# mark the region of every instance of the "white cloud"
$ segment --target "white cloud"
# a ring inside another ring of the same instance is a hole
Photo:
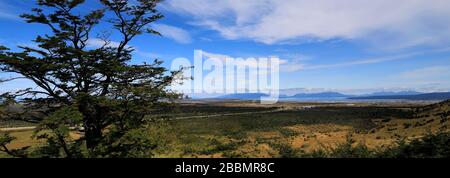
[[[182,0],[167,0],[163,8],[182,14],[193,16],[192,23],[217,31],[224,37],[228,39],[249,39],[268,44],[280,43],[285,42],[339,39],[360,39],[389,48],[397,48],[421,45],[436,45],[445,43],[450,41],[450,4],[447,0],[398,0],[394,1],[388,0],[317,0],[313,1],[307,0],[196,0],[190,1]]]
[[[97,38],[92,38],[87,41],[87,46],[93,48],[99,48],[103,46],[110,47],[118,47],[120,44],[120,42],[112,41],[107,41]]]
[[[283,52],[278,56],[274,56],[280,59],[280,72],[295,72],[303,70],[314,70],[334,68],[347,67],[362,65],[374,64],[392,61],[400,60],[404,60],[413,57],[430,54],[450,51],[450,48],[439,48],[437,49],[425,50],[399,54],[395,55],[391,55],[378,57],[357,59],[351,59],[345,60],[349,62],[329,64],[322,64],[318,65],[305,63],[313,58],[312,57],[298,53],[292,53],[284,54],[285,50],[276,50],[279,52]],[[203,51],[203,56],[207,59],[212,59],[219,60],[225,64],[227,59],[234,59],[238,57],[224,54]],[[244,61],[241,65],[247,65],[253,68],[258,68],[257,64],[253,65],[250,65]],[[271,56],[256,56],[255,54],[254,58],[257,59],[261,57],[264,58],[268,58],[273,57]],[[244,60],[249,58],[243,57]]]
[[[397,78],[401,79],[418,81],[419,80],[427,80],[429,81],[433,79],[446,79],[450,78],[450,66],[430,66],[432,67],[427,67],[401,73]]]
[[[107,41],[107,42],[101,39],[97,38],[91,38],[93,39],[89,39],[87,43],[87,47],[92,48],[99,48],[103,46],[109,47],[113,47],[115,48],[119,46],[120,44],[120,42],[114,41]],[[155,53],[144,51],[137,47],[129,45],[125,46],[128,48],[132,48],[134,50],[133,53],[141,57],[154,59],[159,58],[162,56],[160,55]]]
[[[385,62],[390,61],[399,60],[418,55],[417,53],[406,53],[408,54],[403,54],[391,56],[387,56],[375,58],[363,59],[355,60],[348,62],[333,64],[313,65],[307,66],[303,69],[309,69],[307,70],[316,69],[335,68],[342,67],[346,67],[360,65],[369,64],[373,64]]]
[[[386,62],[406,59],[408,58],[426,54],[438,52],[443,52],[450,51],[450,48],[443,48],[439,49],[420,51],[406,53],[395,55],[370,58],[360,59],[348,60],[349,62],[338,63],[332,64],[325,64],[317,65],[304,63],[312,58],[311,57],[299,54],[292,55],[274,56],[280,59],[280,72],[295,72],[303,70],[313,70],[334,68],[347,67],[361,65],[373,64]],[[232,56],[224,54],[214,53],[203,51],[203,56],[207,59],[213,59],[222,61],[224,65],[227,59],[232,59],[237,58]],[[246,65],[253,68],[258,68],[257,64],[252,65],[244,61],[240,65]],[[272,56],[265,56],[265,58],[269,58]],[[256,60],[260,57],[255,57]],[[247,59],[246,57],[242,59]]]
[[[151,52],[147,52],[139,50],[135,50],[134,52],[135,54],[145,58],[156,59],[161,57],[162,56],[156,53]]]
[[[299,65],[304,66],[300,64],[295,62],[293,63],[289,63],[289,60],[284,59],[280,59],[278,56],[265,56],[245,57],[234,57],[229,55],[216,53],[206,52],[208,51],[203,51],[203,55],[206,59],[215,60],[219,60],[225,65],[226,65],[226,61],[231,59],[235,60],[234,66],[235,65],[246,66],[250,68],[260,68],[262,67],[257,64],[259,63],[255,63],[249,62],[249,59],[254,58],[252,59],[258,60],[264,58],[268,59],[269,61],[272,57],[275,58],[279,58],[280,70],[286,72],[292,72],[294,68],[297,70],[295,67],[300,67]],[[269,67],[271,66],[266,66]]]
[[[448,70],[450,66],[446,65],[442,65],[440,66],[430,66],[411,70],[402,72],[391,76],[386,79],[385,83],[386,85],[407,87],[408,88],[415,88],[420,90],[418,91],[429,92],[433,92],[450,91],[450,81],[447,80],[450,78],[450,70]]]
[[[439,48],[437,49],[427,50],[411,52],[407,53],[400,54],[388,56],[384,56],[380,57],[363,59],[355,60],[351,60],[348,62],[332,64],[314,65],[306,65],[302,68],[301,69],[309,70],[320,69],[333,68],[346,67],[360,65],[373,64],[386,62],[391,61],[402,60],[417,56],[429,54],[442,52],[446,52],[450,51],[450,48]]]
[[[10,2],[0,2],[0,19],[4,19],[18,21],[22,21],[22,19],[20,17],[20,13],[16,11],[20,11],[22,9],[21,7],[17,7],[17,5],[23,5],[23,2],[19,2],[14,1]]]
[[[270,60],[272,57],[280,59],[279,60],[280,64],[279,68],[280,72],[296,72],[305,69],[305,64],[301,63],[304,59],[303,57],[307,58],[306,57],[302,55],[296,55],[303,58],[282,58],[278,56],[257,56],[251,57],[257,60],[262,58],[266,58]],[[216,60],[220,60],[225,66],[226,64],[226,60],[229,59],[237,59],[240,57],[234,57],[229,55],[216,53],[206,52],[208,51],[203,51],[203,56],[207,59]],[[255,68],[253,69],[262,68],[257,63],[253,63],[246,61],[250,58],[242,57],[241,58],[243,60],[237,62],[235,65],[246,66],[250,68]]]
[[[16,20],[20,20],[20,17],[19,19],[18,15],[12,13],[6,12],[4,12],[1,8],[0,10],[0,18],[7,19]]]
[[[185,30],[181,28],[163,24],[154,24],[153,27],[156,31],[160,32],[164,37],[167,37],[174,40],[178,42],[178,43],[187,44],[192,42],[192,39],[189,33]]]
[[[234,58],[228,55],[216,53],[212,53],[205,51],[201,52],[203,53],[203,57],[204,55],[208,60],[208,58],[211,59],[218,59],[224,61],[228,58]]]

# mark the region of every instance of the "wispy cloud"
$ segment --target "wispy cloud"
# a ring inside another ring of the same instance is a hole
[[[352,60],[348,62],[332,64],[316,65],[305,65],[304,70],[322,69],[331,68],[347,67],[352,66],[360,65],[373,64],[385,62],[399,60],[407,59],[413,57],[421,55],[450,51],[450,48],[440,48],[438,49],[428,50],[412,52],[389,56],[385,56],[376,58],[362,59],[356,60]]]
[[[161,57],[161,55],[156,53],[143,51],[138,49],[139,50],[135,50],[134,53],[139,56],[141,57],[153,59],[156,59]]]
[[[438,79],[436,78],[442,79],[444,78],[449,79],[450,77],[450,66],[446,65],[448,66],[433,66],[422,68],[416,69],[409,71],[404,72],[393,78],[399,79],[403,79],[415,81],[421,80],[425,80],[430,81],[433,79]]]
[[[450,80],[449,82],[450,74],[449,65],[441,65],[439,66],[430,66],[419,68],[414,69],[395,74],[389,77],[385,81],[385,85],[399,86],[420,89],[420,91],[429,92],[435,92],[450,91]]]
[[[332,64],[316,65],[312,65],[306,66],[302,69],[306,70],[319,69],[333,68],[346,67],[358,65],[371,64],[381,63],[384,62],[398,60],[403,59],[417,55],[417,53],[409,53],[407,54],[403,54],[391,56],[387,56],[383,57],[366,59],[355,60],[348,62]]]
[[[225,65],[226,65],[226,61],[231,59],[235,60],[235,65],[239,65],[257,69],[262,67],[257,64],[259,63],[252,63],[249,59],[259,60],[259,59],[263,58],[267,59],[276,58],[279,58],[280,70],[285,71],[287,71],[282,69],[289,69],[283,67],[288,67],[287,65],[289,61],[285,59],[281,59],[277,56],[260,56],[248,57],[236,57],[224,54],[214,53],[203,51],[203,55],[206,59],[215,60],[219,60]],[[291,65],[292,68],[292,64],[288,64]],[[271,66],[266,66],[269,67]]]
[[[2,1],[4,2],[0,2],[0,19],[4,19],[11,20],[20,21],[22,20],[19,16],[20,13],[18,13],[15,11],[21,8],[14,6],[9,3]]]
[[[420,51],[395,55],[378,57],[374,58],[359,59],[353,60],[346,60],[350,62],[347,62],[331,64],[325,64],[319,65],[309,64],[303,63],[311,58],[303,55],[294,55],[289,58],[286,57],[274,56],[280,59],[280,71],[285,72],[295,72],[305,70],[314,70],[334,68],[348,67],[360,65],[365,65],[374,64],[392,61],[408,59],[409,58],[421,55],[434,53],[439,52],[443,52],[450,51],[450,48],[444,48],[440,49],[437,49]],[[215,59],[220,60],[225,63],[226,59],[235,57],[229,55],[216,53],[211,53],[203,50],[203,55],[208,59]],[[250,65],[249,67],[257,68],[257,65],[252,66]],[[272,56],[266,56],[266,58],[270,58]]]
[[[89,40],[88,39],[87,46],[91,48],[99,48],[103,46],[112,47],[118,47],[120,44],[120,42],[114,41],[105,41],[101,39],[97,38],[93,38]],[[132,52],[140,57],[149,58],[151,58],[153,59],[161,57],[161,55],[155,53],[144,51],[137,47],[129,45],[127,45],[128,48],[132,48],[134,51]]]
[[[21,19],[17,16],[19,15],[13,14],[15,13],[6,12],[1,9],[0,10],[0,18],[14,20],[19,20]]]
[[[120,42],[112,41],[106,41],[99,38],[92,38],[87,41],[87,46],[93,48],[98,48],[103,46],[108,47],[118,47],[120,44]],[[128,47],[130,47],[129,45]]]
[[[189,33],[189,32],[181,28],[164,24],[157,24],[153,25],[153,28],[160,33],[165,37],[169,38],[176,41],[176,42],[184,44],[187,44],[192,42],[192,38]]]
[[[450,42],[450,24],[448,20],[450,16],[450,3],[446,0],[398,0],[394,2],[390,0],[363,1],[353,0],[318,0],[314,1],[306,0],[247,0],[243,1],[227,0],[194,0],[190,1],[180,0],[167,0],[164,6],[168,10],[191,17],[191,23],[219,32],[222,36],[228,39],[248,39],[268,44],[273,44],[287,42],[310,41],[318,41],[334,39],[351,39],[361,40],[385,47],[410,47],[420,45],[441,45]]]

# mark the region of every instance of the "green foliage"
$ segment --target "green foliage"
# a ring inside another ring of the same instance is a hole
[[[75,143],[70,137],[70,130],[69,126],[79,125],[82,121],[82,114],[74,107],[64,107],[52,113],[47,117],[42,120],[39,124],[35,132],[35,137],[39,139],[45,139],[48,143],[37,150],[44,157],[66,157],[70,158],[75,157],[82,157],[81,150],[81,143]],[[44,132],[48,130],[52,131],[50,133]]]
[[[6,115],[5,108],[6,107],[2,98],[0,96],[0,121],[4,119],[5,115]]]
[[[16,102],[7,94],[1,94],[0,97],[0,121],[3,120],[7,119],[7,112],[6,107],[7,109],[8,105],[13,104]],[[5,81],[0,80],[0,84]]]
[[[278,148],[279,154],[281,158],[292,158],[299,157],[301,153],[300,151],[293,148],[292,147],[291,145],[287,144],[278,144],[274,147]]]
[[[158,146],[155,141],[149,138],[148,130],[145,128],[139,128],[128,131],[124,134],[117,135],[115,134],[109,134],[103,141],[110,144],[110,145],[103,144],[99,147],[95,149],[95,155],[98,157],[149,157],[153,156],[153,150]],[[120,136],[120,139],[115,138],[116,136]],[[110,132],[116,132],[115,130]]]
[[[100,8],[84,14],[79,14],[79,7],[86,1],[82,0],[37,0],[38,8],[32,9],[33,13],[21,15],[29,23],[35,23],[47,26],[49,30],[48,34],[36,36],[34,42],[38,44],[38,48],[19,46],[22,52],[11,52],[7,47],[0,47],[0,71],[15,73],[33,82],[38,87],[32,88],[25,88],[17,92],[4,94],[16,99],[20,98],[23,109],[33,113],[33,119],[39,121],[38,132],[34,135],[40,139],[44,139],[48,142],[40,148],[33,150],[42,157],[128,157],[149,156],[148,150],[155,148],[156,142],[145,137],[145,126],[149,124],[148,115],[152,115],[158,109],[168,106],[170,101],[180,96],[167,88],[181,71],[169,71],[161,66],[162,61],[156,60],[149,64],[132,65],[128,63],[132,58],[133,49],[129,44],[134,38],[145,33],[160,35],[151,28],[150,24],[164,17],[155,9],[160,0],[99,0]],[[72,140],[69,135],[71,126],[81,126],[83,130],[82,137],[77,140]],[[112,27],[112,32],[95,34],[95,28],[101,23],[109,23]],[[94,35],[104,44],[97,48],[88,47],[88,42]],[[111,45],[110,34],[115,32],[120,39],[117,45]],[[12,78],[1,81],[4,82],[14,80],[19,78]]]
[[[439,133],[435,134],[428,134],[422,138],[412,140],[409,144],[402,140],[397,143],[397,146],[389,148],[385,150],[379,154],[380,157],[384,157],[407,158],[450,158],[450,133]]]
[[[297,132],[296,132],[290,129],[282,128],[278,131],[285,137],[292,137],[297,135]]]
[[[368,158],[373,157],[373,153],[367,146],[360,144],[355,145],[357,146],[353,146],[354,142],[353,140],[349,139],[344,143],[342,144],[337,146],[336,148],[332,149],[331,154],[330,152],[329,157],[338,158]]]
[[[438,133],[436,134],[429,134],[421,138],[415,139],[408,142],[404,139],[397,140],[397,143],[392,146],[387,148],[369,149],[367,146],[359,144],[355,145],[355,143],[350,136],[345,143],[341,144],[334,148],[326,148],[314,151],[315,152],[300,155],[301,157],[318,158],[316,157],[323,158],[450,158],[450,133]]]
[[[23,157],[21,158],[27,157],[26,154],[26,150],[29,148],[27,147],[19,149],[16,149],[12,150],[8,149],[7,145],[12,142],[15,138],[13,137],[8,133],[1,133],[0,131],[0,152],[4,152],[11,156],[18,157]]]
[[[371,158],[376,156],[376,152],[374,150],[370,150],[368,147],[363,144],[357,144],[355,140],[353,138],[351,134],[346,137],[347,138],[345,142],[340,144],[333,148],[324,147],[323,149],[316,150],[311,153],[305,153],[300,156],[302,157],[315,158],[319,157],[320,158]]]

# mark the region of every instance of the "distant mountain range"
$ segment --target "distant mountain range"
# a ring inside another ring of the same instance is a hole
[[[410,95],[394,95],[374,96],[369,96],[355,97],[351,97],[347,99],[356,99],[354,100],[361,99],[369,100],[378,99],[392,99],[411,100],[445,100],[450,99],[450,92],[444,92],[440,93],[429,93]]]
[[[283,97],[290,98],[347,98],[352,96],[348,95],[347,95],[336,92],[323,92],[321,93],[303,93],[297,94],[293,96],[282,96],[283,99]]]
[[[282,99],[306,99],[315,100],[313,99],[321,100],[328,99],[333,100],[338,99],[369,100],[391,99],[412,100],[445,100],[450,99],[450,92],[434,93],[422,93],[414,91],[403,91],[399,92],[379,92],[363,95],[348,95],[336,92],[307,93],[302,93],[296,94],[292,96],[282,95],[279,97]],[[216,99],[230,99],[253,100],[258,100],[262,97],[267,97],[269,94],[259,93],[241,93],[239,94],[233,94],[216,97]]]
[[[352,96],[348,95],[345,95],[340,93],[334,92],[324,92],[322,93],[309,93],[311,94],[303,93],[297,94],[293,96],[280,95],[279,97],[282,98],[291,98],[296,99],[294,98],[301,99],[307,99],[322,98],[320,99],[329,98],[340,98],[344,99]],[[219,99],[260,99],[260,97],[265,97],[269,96],[268,94],[260,93],[242,93],[238,94],[233,94],[216,97]]]
[[[422,94],[424,93],[413,91],[401,91],[399,92],[377,92],[366,95],[362,95],[365,96],[391,96],[408,95],[415,95]]]

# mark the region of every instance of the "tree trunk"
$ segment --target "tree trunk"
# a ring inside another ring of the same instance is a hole
[[[82,100],[84,101],[80,101],[79,110],[82,113],[83,117],[84,129],[86,142],[86,146],[89,151],[91,151],[96,148],[100,141],[102,137],[102,129],[100,123],[102,122],[100,122],[102,118],[98,118],[102,116],[101,115],[97,110],[95,106],[95,102],[93,102],[86,100]]]
[[[85,123],[85,131],[86,145],[88,150],[91,150],[95,149],[99,142],[102,136],[102,132],[100,128],[94,123],[91,123],[91,119],[87,119]]]

